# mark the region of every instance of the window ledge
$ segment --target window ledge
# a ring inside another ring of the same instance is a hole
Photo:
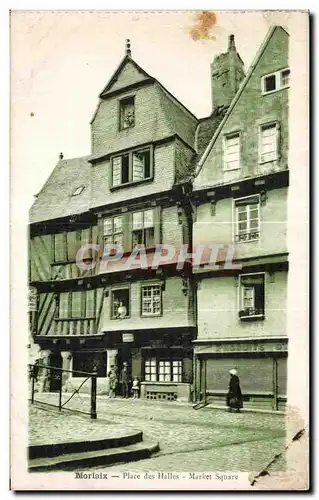
[[[125,316],[124,318],[117,318],[111,317],[110,320],[113,321],[121,321],[126,320],[131,318],[130,314],[129,316]]]
[[[280,159],[277,157],[271,160],[267,160],[265,161],[259,160],[258,164],[261,165],[263,165],[269,163],[277,162]]]
[[[239,319],[242,321],[254,321],[263,320],[265,319],[265,315],[263,314],[256,314],[248,315],[250,314],[244,315],[240,315],[239,313]]]
[[[225,173],[230,172],[240,171],[240,167],[236,167],[238,168],[226,169],[223,168],[223,172]]]
[[[141,318],[157,318],[162,317],[162,314],[160,313],[158,314],[141,314]]]
[[[142,184],[150,182],[154,180],[154,176],[153,176],[137,181],[131,181],[127,183],[116,186],[112,186],[110,187],[110,191],[114,191],[122,189],[128,187],[136,186]]]
[[[291,87],[289,86],[291,85],[286,85],[288,86],[283,86],[277,89],[266,92],[262,92],[262,94],[263,96],[276,93],[277,92],[281,92],[279,91],[285,90]]]
[[[164,386],[177,385],[181,385],[188,386],[192,384],[188,383],[182,382],[177,382],[173,381],[169,382],[149,381],[142,381],[141,380],[140,385],[151,385]]]

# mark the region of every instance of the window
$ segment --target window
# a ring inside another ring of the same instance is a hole
[[[175,382],[180,383],[183,379],[182,371],[183,373],[183,363],[182,359],[172,359],[168,356],[162,359],[161,353],[156,356],[152,357],[144,360],[144,371],[145,381],[152,382]]]
[[[118,245],[123,247],[123,216],[114,216],[116,217],[105,218],[103,221],[103,240],[104,244],[114,245]]]
[[[85,188],[85,186],[81,186],[79,187],[73,192],[72,196],[77,196],[81,194]]]
[[[262,93],[265,94],[277,91],[281,89],[289,87],[290,77],[290,70],[287,68],[262,77],[261,81],[262,89]]]
[[[264,317],[264,274],[252,274],[248,275],[240,275],[240,306],[239,315],[240,319],[248,319],[252,317],[263,319]]]
[[[68,292],[60,293],[58,303],[59,304],[58,311],[58,319],[66,319],[95,318],[95,290],[90,290],[88,291]]]
[[[128,288],[118,289],[112,290],[111,295],[111,319],[123,319],[129,317],[130,313],[130,293]]]
[[[288,87],[290,82],[290,70],[288,69],[281,72],[281,87]]]
[[[224,137],[224,171],[235,170],[240,168],[240,137],[239,132],[235,134],[229,135]]]
[[[146,149],[137,150],[118,156],[112,158],[112,187],[116,187],[133,182],[138,182],[152,177],[152,152],[151,148],[144,148]]]
[[[133,246],[144,244],[147,248],[155,246],[154,231],[154,210],[152,209],[136,212],[133,213],[132,232],[132,242]]]
[[[259,158],[259,162],[262,163],[273,161],[277,159],[278,155],[278,130],[279,128],[277,123],[262,125],[260,129],[260,143]]]
[[[157,381],[157,362],[156,358],[150,358],[152,359],[145,360],[145,381]]]
[[[162,289],[161,285],[152,285],[148,286],[142,286],[142,292],[141,315],[144,316],[156,316],[161,314],[162,308]]]
[[[135,114],[134,97],[127,97],[129,98],[122,99],[120,102],[120,130],[125,129],[133,127],[135,124]]]
[[[260,230],[260,203],[259,194],[254,196],[248,197],[235,200],[235,233],[234,238],[235,242],[243,242],[256,240],[259,238]]]

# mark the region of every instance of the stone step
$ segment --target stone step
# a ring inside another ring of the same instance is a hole
[[[28,453],[29,459],[33,459],[49,457],[56,457],[61,455],[85,452],[118,448],[138,443],[143,440],[143,431],[128,431],[125,435],[87,441],[71,441],[52,444],[48,444],[30,445],[28,448]]]
[[[45,457],[41,458],[35,458],[29,461],[28,472],[43,472],[51,470],[73,470],[81,468],[93,467],[133,461],[150,457],[154,453],[159,451],[159,443],[148,441],[144,441],[130,445],[109,449],[88,451],[77,453],[71,453],[49,458]]]

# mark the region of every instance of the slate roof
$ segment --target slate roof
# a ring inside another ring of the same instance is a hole
[[[60,160],[49,177],[39,193],[30,210],[29,217],[30,223],[34,223],[82,213],[88,211],[90,207],[91,193],[90,170],[92,168],[91,164],[87,162],[87,156],[78,158]],[[79,186],[86,186],[80,195],[72,196]]]

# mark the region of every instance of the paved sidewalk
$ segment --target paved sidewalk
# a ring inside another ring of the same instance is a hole
[[[157,470],[190,471],[207,471],[211,470],[220,471],[232,470],[258,472],[271,460],[274,455],[282,451],[285,445],[285,417],[281,415],[275,415],[260,413],[230,413],[206,407],[196,411],[191,405],[175,403],[127,399],[107,399],[102,396],[97,399],[97,410],[98,420],[105,421],[106,425],[119,424],[128,429],[138,428],[142,430],[146,438],[160,442],[160,452],[154,457],[131,464],[109,468],[113,470],[148,471]],[[86,395],[75,395],[67,406],[77,409],[88,403]],[[55,395],[37,394],[37,398],[42,398],[48,401]]]

